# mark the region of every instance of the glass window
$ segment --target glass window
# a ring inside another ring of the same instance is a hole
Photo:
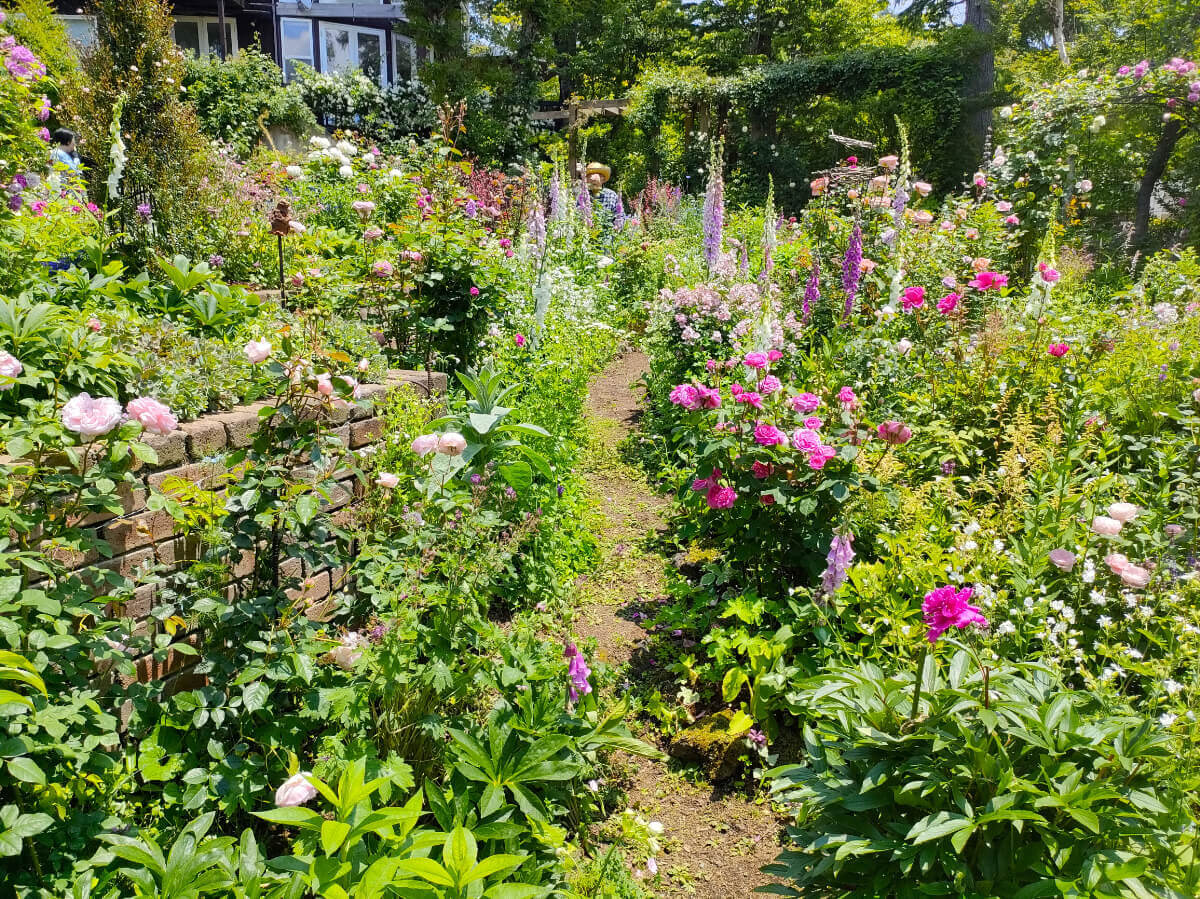
[[[192,21],[176,21],[174,27],[174,39],[176,44],[185,51],[198,56],[201,52],[200,31],[198,22]]]
[[[332,73],[346,70],[355,66],[357,53],[357,48],[351,44],[351,33],[349,28],[333,26],[322,24],[322,30],[323,34],[325,71]]]
[[[283,18],[280,22],[282,52],[285,75],[289,81],[295,79],[297,72],[297,62],[310,67],[314,67],[312,22],[307,20]]]
[[[321,22],[320,27],[321,38],[322,72],[333,73],[358,68],[367,76],[383,86],[387,72],[384,63],[384,31],[328,22]]]
[[[222,45],[220,35],[220,27],[219,20],[206,22],[206,29],[208,52],[213,55],[222,55]],[[233,22],[227,19],[226,24],[226,41],[231,55],[236,48],[236,42],[233,29]]]
[[[94,42],[96,34],[96,26],[95,19],[90,16],[62,16],[62,20],[68,37],[73,41],[84,46],[89,46]]]
[[[358,36],[358,59],[359,67],[366,76],[377,82],[382,82],[383,64],[382,35],[374,33],[360,32]]]
[[[395,34],[394,42],[395,82],[407,82],[415,80],[417,68],[416,63],[416,44],[412,39],[403,35]]]

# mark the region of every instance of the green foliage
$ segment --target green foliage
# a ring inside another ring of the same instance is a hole
[[[316,121],[297,85],[284,86],[282,72],[271,58],[254,49],[245,49],[226,61],[215,55],[188,57],[184,86],[187,101],[195,110],[205,134],[215,141],[226,143],[243,159],[268,134],[266,128],[278,127],[302,137],[316,128]]]
[[[355,69],[333,74],[302,70],[295,89],[319,122],[331,129],[353,131],[372,141],[390,142],[428,133],[436,122],[434,109],[419,82],[399,82],[385,88]]]

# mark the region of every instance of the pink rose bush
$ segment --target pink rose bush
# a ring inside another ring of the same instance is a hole
[[[142,397],[132,400],[127,406],[127,413],[130,419],[136,421],[141,424],[145,432],[161,436],[169,434],[178,428],[178,421],[167,406],[151,398]]]
[[[111,398],[94,398],[86,393],[81,393],[67,402],[61,411],[61,422],[66,429],[75,433],[83,440],[88,441],[104,435],[120,425],[125,415],[119,402]]]

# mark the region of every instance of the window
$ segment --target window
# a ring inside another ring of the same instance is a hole
[[[394,32],[394,64],[393,82],[399,83],[416,81],[418,69],[417,46],[413,39]]]
[[[71,40],[83,46],[89,46],[94,42],[96,34],[96,22],[94,17],[82,15],[65,15],[60,17],[62,21],[68,36]]]
[[[280,29],[283,64],[286,80],[291,81],[297,76],[297,64],[302,64],[315,69],[313,37],[313,25],[312,20],[288,18],[280,18]]]
[[[173,34],[175,42],[180,48],[197,56],[212,55],[220,56],[222,52],[219,18],[214,17],[176,17],[174,24]],[[232,18],[226,17],[226,37],[230,54],[236,54],[238,48],[236,22]]]
[[[381,30],[361,28],[337,23],[321,22],[320,27],[321,39],[322,71],[329,73],[339,72],[355,68],[360,69],[365,75],[383,86],[386,74],[384,44],[385,33]]]

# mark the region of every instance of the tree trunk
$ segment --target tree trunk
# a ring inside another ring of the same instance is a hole
[[[967,110],[966,131],[978,159],[983,160],[993,121],[992,96],[995,86],[995,52],[992,44],[993,26],[991,0],[968,0],[965,24],[973,28],[986,39],[987,43],[965,85],[965,98]]]
[[[1064,0],[1050,0],[1050,7],[1053,37],[1060,63],[1065,67],[1069,65],[1069,60],[1066,45],[1064,22],[1065,18]]]
[[[1184,124],[1180,119],[1172,117],[1165,125],[1154,151],[1148,161],[1137,192],[1134,226],[1130,242],[1134,250],[1140,250],[1146,239],[1148,232],[1153,194],[1158,183],[1165,172],[1170,158],[1178,142],[1186,130]]]

